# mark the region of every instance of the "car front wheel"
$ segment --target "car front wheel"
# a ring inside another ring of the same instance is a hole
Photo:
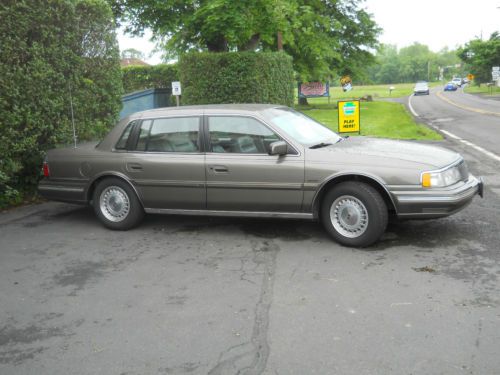
[[[132,228],[140,223],[144,216],[144,211],[140,202],[135,193],[128,183],[118,178],[106,178],[98,183],[93,194],[93,205],[96,215],[103,224],[110,229],[119,230],[127,230]]]
[[[328,233],[338,242],[346,246],[357,247],[364,247],[369,246],[376,242],[382,235],[386,229],[388,218],[388,212],[387,207],[383,199],[376,189],[365,183],[353,181],[341,183],[333,187],[326,195],[323,201],[321,212],[321,219],[324,226]]]

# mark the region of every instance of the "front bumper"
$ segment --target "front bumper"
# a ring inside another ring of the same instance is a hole
[[[472,200],[476,194],[483,197],[484,185],[482,179],[469,175],[469,179],[446,188],[439,188],[429,189],[421,188],[417,190],[413,189],[406,190],[404,187],[392,187],[390,191],[396,208],[397,216],[401,218],[412,219],[438,218],[448,216],[459,211],[467,206]]]

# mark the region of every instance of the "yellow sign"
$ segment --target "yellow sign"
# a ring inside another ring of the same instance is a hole
[[[470,81],[474,80],[475,76],[472,74],[468,74],[467,77],[468,80]]]
[[[338,127],[339,133],[360,132],[360,100],[351,100],[349,101],[338,101]]]

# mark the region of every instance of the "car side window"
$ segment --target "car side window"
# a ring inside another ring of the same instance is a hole
[[[135,149],[139,151],[146,151],[147,146],[147,142],[149,135],[152,123],[152,120],[146,120],[142,122],[139,132],[137,142]]]
[[[165,118],[143,121],[139,134],[137,143],[136,150],[140,151],[159,152],[181,152],[185,153],[194,152],[199,152],[199,125],[200,121],[198,117],[173,117],[171,118]]]
[[[126,150],[127,148],[127,143],[130,136],[132,132],[132,130],[136,122],[132,120],[126,127],[115,147],[116,150]]]
[[[281,139],[269,128],[254,118],[234,116],[213,116],[208,119],[210,142],[210,151],[216,153],[268,153],[269,145],[274,142]]]

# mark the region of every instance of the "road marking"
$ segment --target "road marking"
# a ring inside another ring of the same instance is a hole
[[[414,97],[414,94],[411,94],[409,97],[408,101],[408,105],[411,112],[415,117],[420,117],[415,110],[414,110],[412,105],[411,102],[412,97]]]
[[[448,98],[444,96],[443,95],[442,93],[438,91],[437,96],[448,103],[459,108],[470,111],[483,114],[498,116],[500,116],[500,112],[494,112],[480,109],[462,105],[454,102]]]
[[[440,131],[446,135],[452,138],[457,140],[461,140],[461,138],[445,130],[440,129],[436,127],[436,129]]]
[[[454,139],[470,147],[471,147],[480,152],[495,160],[500,162],[500,156],[496,155],[496,154],[485,149],[473,143],[459,137],[448,131],[436,128],[437,129],[449,137]]]
[[[436,130],[441,132],[449,137],[454,139],[470,147],[471,147],[480,152],[497,161],[500,161],[500,156],[468,141],[457,136],[452,133],[442,129],[440,129],[436,126],[433,126]],[[442,95],[438,90],[437,96],[453,105],[454,105],[460,108],[466,109],[485,114],[492,114],[500,117],[500,113],[485,111],[478,109],[467,107],[463,107],[457,104],[442,96]],[[411,103],[411,99],[415,95],[413,94],[409,96],[408,103],[409,108],[412,113],[415,117],[420,117],[414,109]]]
[[[454,120],[454,118],[441,118],[439,119],[433,120],[434,123],[437,123],[450,122]]]

